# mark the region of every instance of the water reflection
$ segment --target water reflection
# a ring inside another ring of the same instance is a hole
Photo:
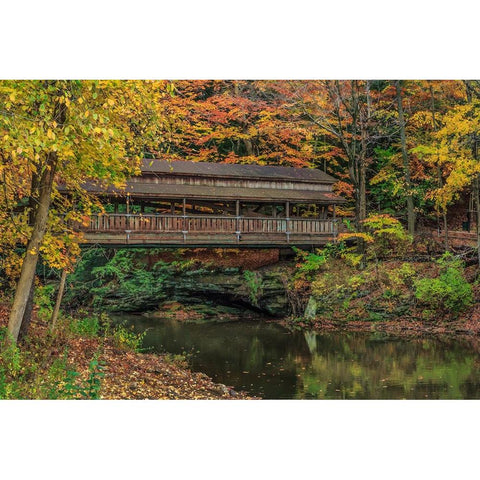
[[[139,331],[147,330],[144,346],[158,352],[192,353],[192,369],[208,374],[216,381],[264,398],[279,399],[287,398],[304,399],[452,399],[480,398],[480,366],[478,354],[472,347],[460,342],[442,342],[438,340],[393,340],[375,334],[339,333],[289,332],[277,324],[258,321],[224,323],[188,324],[168,319],[149,319],[137,316],[122,316]]]

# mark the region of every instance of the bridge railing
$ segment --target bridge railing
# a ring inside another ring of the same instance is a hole
[[[335,219],[301,218],[242,217],[203,215],[189,215],[185,216],[177,215],[133,214],[99,214],[91,215],[89,226],[79,227],[85,231],[92,233],[99,232],[156,232],[229,233],[239,234],[246,233],[260,233],[273,234],[277,233],[294,234],[307,234],[330,235],[335,234],[337,230]]]

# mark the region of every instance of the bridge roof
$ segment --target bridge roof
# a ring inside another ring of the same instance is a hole
[[[83,186],[89,192],[105,196],[124,196],[128,194],[138,198],[174,200],[183,198],[222,201],[240,200],[247,202],[281,202],[290,201],[300,203],[322,203],[326,204],[343,203],[344,199],[328,191],[322,191],[312,188],[312,184],[327,184],[330,191],[330,186],[337,180],[323,171],[315,169],[252,165],[223,164],[203,162],[181,161],[168,162],[161,160],[152,160],[144,159],[141,168],[142,174],[126,182],[125,188],[118,188],[102,185],[93,181],[87,181]],[[161,181],[171,176],[196,177],[207,177],[215,179],[247,180],[240,186],[227,186],[223,183],[206,185],[198,184],[189,180],[176,182]],[[303,185],[294,189],[279,185],[275,185],[275,181],[298,183]],[[271,187],[261,186],[256,182],[263,180],[272,181]],[[159,178],[152,180],[151,176]],[[59,189],[64,190],[60,185]]]
[[[332,184],[338,180],[319,169],[284,167],[278,166],[265,166],[253,164],[247,165],[203,162],[183,161],[175,161],[169,162],[165,160],[151,159],[143,159],[141,167],[142,174],[147,175],[151,174],[193,176],[201,176],[231,178],[258,179],[285,180],[300,182]]]
[[[308,190],[297,190],[273,188],[257,188],[229,187],[194,185],[186,185],[164,184],[141,182],[127,182],[125,189],[118,189],[112,186],[105,188],[90,182],[84,185],[87,191],[104,195],[121,196],[128,194],[134,197],[149,199],[162,199],[169,200],[185,198],[193,199],[229,201],[236,200],[256,202],[289,201],[300,203],[322,203],[331,204],[346,202],[343,198],[332,193]]]

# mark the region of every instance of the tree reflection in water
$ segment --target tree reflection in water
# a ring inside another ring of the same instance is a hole
[[[216,381],[264,398],[325,399],[445,399],[480,398],[480,365],[476,348],[462,341],[441,341],[437,339],[392,339],[378,334],[342,333],[289,332],[277,324],[261,321],[241,321],[225,323],[190,324],[168,319],[151,319],[131,315],[121,317],[135,326],[136,331],[147,330],[144,346],[158,352],[191,353],[192,369],[208,374]]]

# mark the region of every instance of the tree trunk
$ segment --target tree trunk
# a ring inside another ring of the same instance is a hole
[[[20,328],[18,340],[21,341],[25,338],[29,328],[31,322],[33,310],[34,302],[35,280],[35,275],[32,280],[32,281],[28,298],[24,314],[22,320],[21,328]]]
[[[35,213],[33,229],[29,242],[28,242],[19,280],[16,288],[14,300],[10,315],[8,327],[8,332],[13,342],[17,342],[19,333],[26,310],[39,255],[39,249],[42,243],[46,230],[49,210],[51,199],[52,188],[57,162],[57,157],[55,153],[48,154],[48,157],[39,184],[39,190],[38,205]]]
[[[51,330],[54,330],[55,328],[59,313],[62,299],[63,296],[67,273],[65,269],[62,271],[61,278],[59,288],[57,295],[56,302],[52,315],[51,320]]]
[[[253,156],[253,145],[251,139],[247,138],[245,138],[244,140],[243,138],[244,145],[248,156]],[[247,129],[244,129],[244,133],[247,133]]]
[[[401,90],[401,81],[398,80],[395,82],[398,111],[399,124],[400,130],[401,148],[403,161],[405,182],[407,191],[406,194],[407,216],[408,222],[408,233],[413,236],[415,232],[415,216],[412,192],[412,188],[411,175],[406,143],[405,120],[403,110]]]
[[[359,220],[362,221],[366,219],[367,213],[366,188],[366,162],[365,155],[366,151],[363,149],[367,147],[365,147],[362,140],[362,154],[360,159],[359,172]]]

